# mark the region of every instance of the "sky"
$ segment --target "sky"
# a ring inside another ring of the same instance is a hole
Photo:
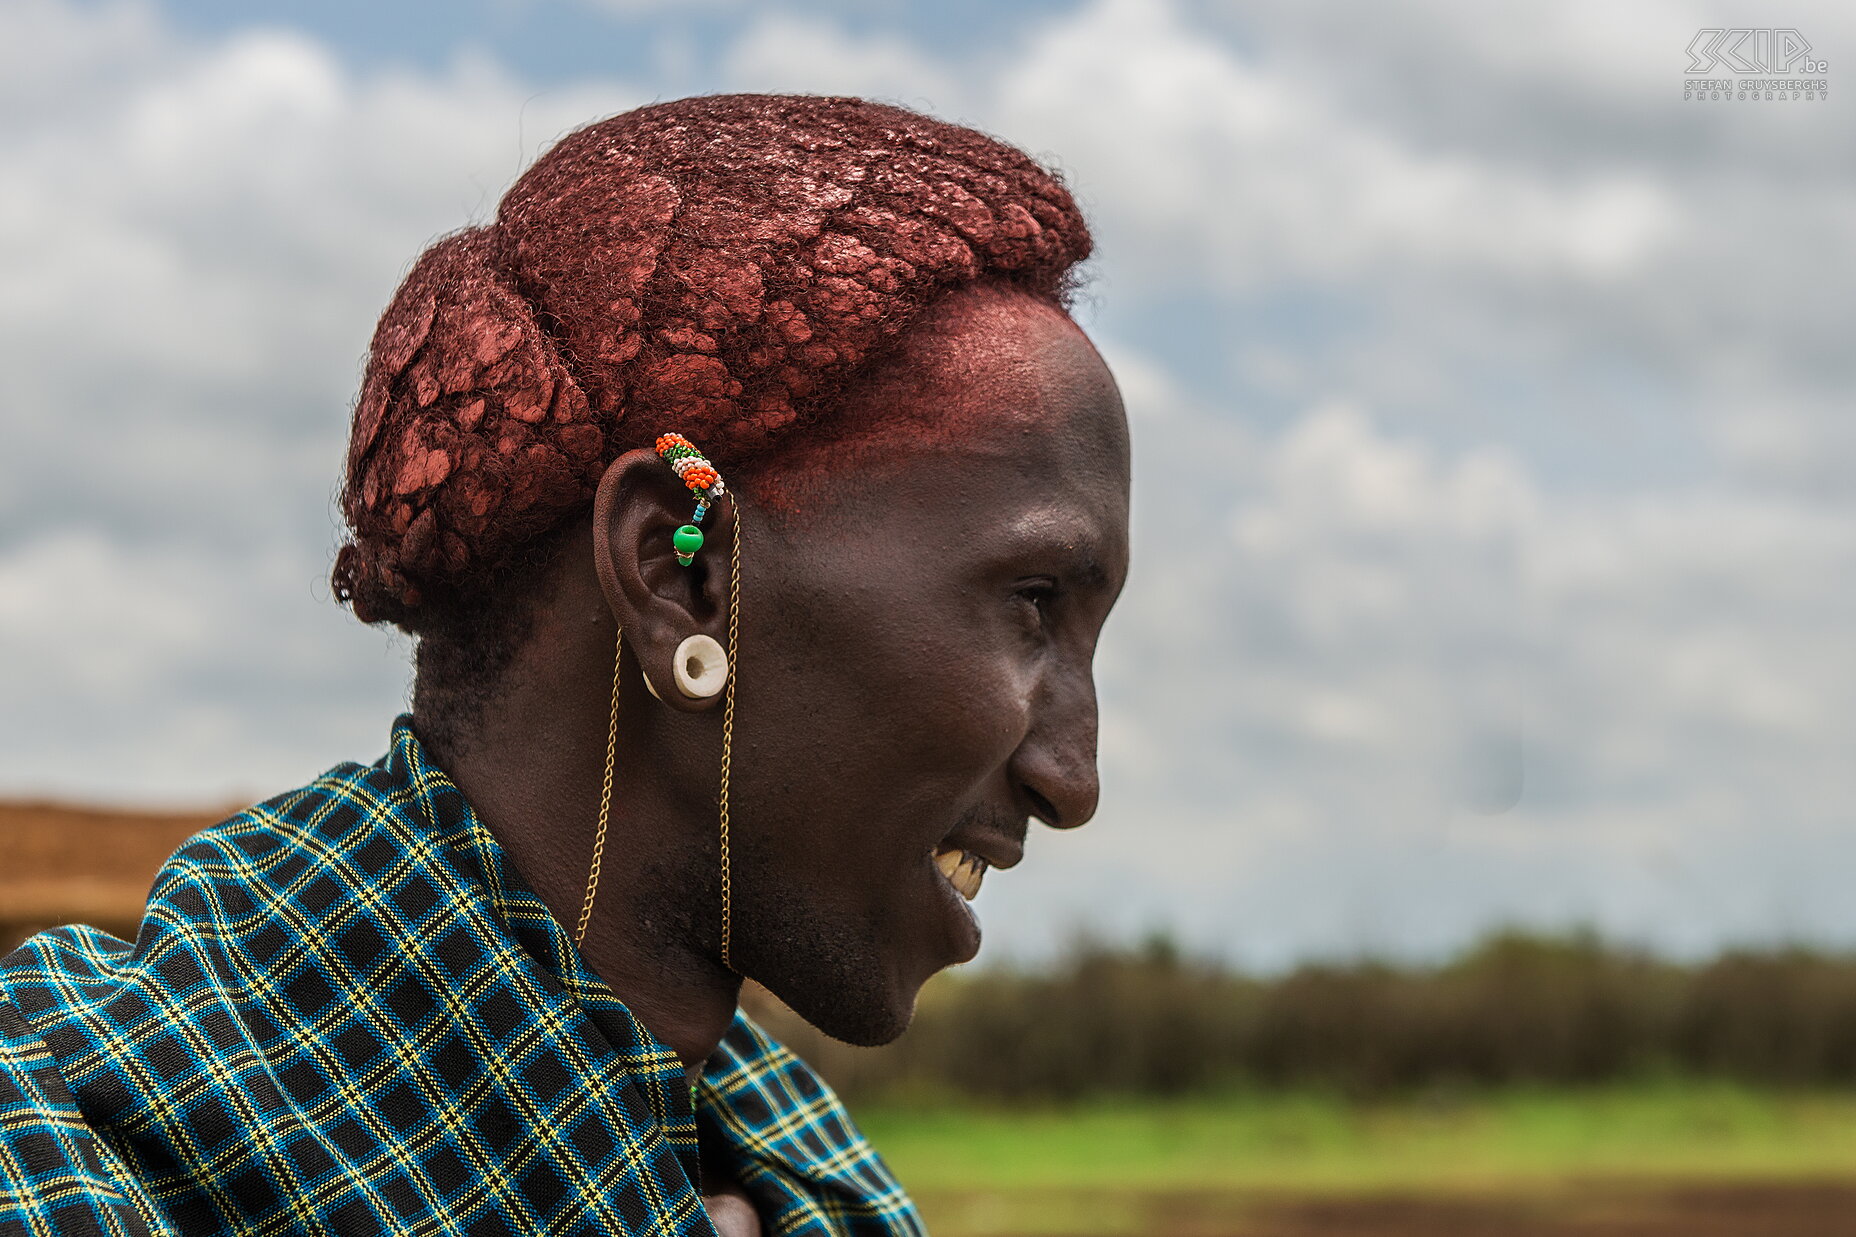
[[[373,760],[408,695],[407,640],[354,622],[326,584],[340,532],[334,499],[353,394],[373,322],[417,253],[439,235],[488,217],[513,175],[573,126],[654,100],[725,90],[859,94],[922,109],[1010,140],[1063,174],[1098,242],[1077,317],[1117,374],[1135,436],[1134,570],[1100,647],[1103,805],[1087,829],[1033,835],[1025,864],[990,880],[979,901],[991,958],[1042,957],[1080,929],[1111,938],[1168,929],[1193,948],[1261,969],[1359,953],[1439,957],[1497,926],[1585,927],[1682,956],[1775,939],[1856,946],[1856,511],[1856,347],[1856,131],[1846,91],[1856,8],[1819,4],[1039,0],[1035,2],[459,0],[453,3],[9,0],[0,19],[0,796],[229,807],[296,786],[343,759]],[[1781,21],[1807,40],[1833,89],[1823,99],[1683,99],[1698,31]]]

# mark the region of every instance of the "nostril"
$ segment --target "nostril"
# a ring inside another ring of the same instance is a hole
[[[1061,816],[1048,799],[1033,789],[1026,787],[1025,793],[1032,803],[1034,813],[1052,827],[1061,827]]]

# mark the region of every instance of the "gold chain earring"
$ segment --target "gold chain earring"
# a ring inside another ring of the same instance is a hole
[[[721,961],[732,971],[732,897],[729,796],[736,681],[738,677],[738,627],[740,587],[741,521],[738,501],[733,506],[733,516],[723,729],[718,795]],[[678,564],[690,568],[706,540],[700,527],[711,506],[729,492],[719,473],[698,448],[680,433],[660,434],[654,448],[696,499],[690,523],[675,529],[671,542]],[[619,669],[615,654],[612,722],[609,729],[606,780],[593,866],[579,932],[584,933],[595,892],[606,830],[606,804],[609,800],[616,732]]]
[[[730,667],[724,694],[723,733],[718,798],[721,898],[721,949],[723,964],[732,970],[732,897],[729,800],[737,659],[741,548],[740,514],[737,506],[732,534],[728,639],[728,659]],[[577,947],[582,944],[591,919],[601,873],[604,848],[607,836],[616,757],[616,742],[622,666],[622,630],[615,639],[614,667],[601,801],[589,878],[574,939]]]
[[[736,682],[739,676],[737,640],[741,570],[741,513],[738,502],[732,504],[733,527],[729,598],[728,641],[727,655],[730,671],[726,682],[718,802],[720,840],[721,924],[721,953],[724,966],[733,971],[732,955],[729,789]]]
[[[622,658],[622,630],[616,635],[610,711],[602,791],[593,855],[582,910],[574,938],[577,947],[582,944],[591,918],[601,872],[604,845],[606,841],[614,775]]]

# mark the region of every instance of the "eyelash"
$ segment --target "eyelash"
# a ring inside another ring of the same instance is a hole
[[[1047,619],[1058,594],[1056,582],[1045,580],[1031,583],[1018,589],[1016,595],[1021,599],[1029,603],[1036,612],[1040,627]]]

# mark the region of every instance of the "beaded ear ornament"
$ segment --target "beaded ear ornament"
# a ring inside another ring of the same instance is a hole
[[[725,484],[709,460],[682,434],[666,433],[656,440],[655,449],[696,497],[696,503],[690,523],[681,526],[673,533],[673,548],[680,566],[692,566],[695,553],[704,545],[704,534],[699,527],[713,502],[726,493]]]

